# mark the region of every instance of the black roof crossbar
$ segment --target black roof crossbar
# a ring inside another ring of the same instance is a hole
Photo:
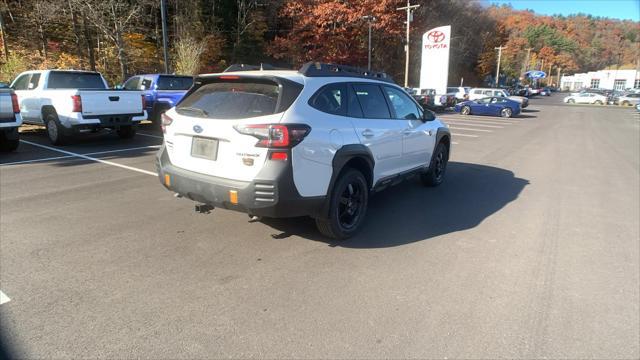
[[[374,79],[391,83],[395,83],[385,72],[377,72],[351,66],[335,64],[331,64],[316,62],[307,62],[299,70],[300,73],[308,77],[338,77],[343,76],[365,78]]]
[[[240,64],[232,64],[222,72],[231,72],[244,71],[267,70],[282,70],[278,68],[277,68],[272,65],[264,63],[260,63],[260,65]]]

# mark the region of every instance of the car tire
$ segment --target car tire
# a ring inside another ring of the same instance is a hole
[[[171,108],[169,105],[163,104],[155,104],[152,110],[152,115],[150,116],[150,120],[151,120],[154,126],[160,126],[161,122],[161,117],[163,113],[167,111]]]
[[[329,203],[329,213],[327,218],[315,218],[316,225],[320,233],[326,237],[338,240],[343,240],[351,237],[359,231],[364,221],[368,204],[369,188],[366,180],[363,174],[359,171],[348,167],[340,176],[336,182],[330,194]]]
[[[593,103],[596,105],[603,105],[603,102],[599,100],[597,100]]]
[[[567,103],[572,104],[576,103],[575,102],[575,100],[573,99],[569,99],[568,98]]]
[[[67,135],[67,131],[61,124],[56,113],[48,113],[45,117],[45,124],[47,132],[48,137],[50,141],[53,145],[63,145],[68,143],[70,137]]]
[[[620,104],[623,106],[630,106],[630,103],[628,101],[624,101]]]
[[[123,126],[116,130],[118,135],[121,139],[129,139],[134,137],[136,133],[136,127],[132,125],[127,125],[129,126]]]
[[[10,152],[14,151],[18,148],[19,144],[19,139],[7,139],[5,134],[2,132],[0,132],[0,151],[6,152]]]
[[[500,112],[500,116],[506,118],[510,118],[512,115],[512,110],[509,108],[503,108]]]
[[[421,175],[421,180],[424,186],[435,187],[441,185],[444,180],[445,175],[449,157],[449,151],[447,146],[441,141],[436,148],[431,159],[430,164],[428,170]]]
[[[465,106],[462,107],[460,113],[463,115],[470,115],[471,113],[471,109],[470,107],[465,105]]]

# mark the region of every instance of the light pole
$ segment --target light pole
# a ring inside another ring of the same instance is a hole
[[[367,68],[370,72],[371,68],[371,63],[372,41],[372,23],[376,21],[376,17],[375,17],[371,15],[366,15],[368,16],[362,16],[362,19],[368,22],[368,66]]]
[[[408,88],[409,59],[410,37],[410,31],[411,11],[419,7],[421,5],[411,5],[410,0],[407,0],[407,6],[403,7],[397,8],[397,10],[406,10],[406,41],[405,50],[406,54],[405,69],[405,77],[404,86]]]
[[[163,45],[163,49],[164,63],[165,73],[169,74],[169,60],[167,40],[167,17],[166,0],[161,0],[161,15],[162,25]]]
[[[494,49],[498,50],[497,68],[496,75],[496,81],[495,83],[497,88],[499,84],[499,78],[500,68],[501,56],[502,50],[506,49],[506,47],[501,46]]]

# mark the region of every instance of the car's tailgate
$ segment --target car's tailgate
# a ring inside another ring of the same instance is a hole
[[[80,90],[79,94],[81,98],[82,106],[82,113],[85,115],[109,115],[132,114],[138,114],[143,112],[142,103],[142,93],[139,91],[126,91],[122,90],[116,91],[84,90]]]

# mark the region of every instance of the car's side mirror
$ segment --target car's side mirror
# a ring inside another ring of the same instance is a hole
[[[114,86],[114,89],[119,90],[125,89],[124,88],[123,84],[118,84]]]
[[[436,117],[434,113],[429,110],[425,109],[424,111],[422,120],[425,122],[432,121],[436,119]]]
[[[29,83],[28,86],[28,90],[31,90],[35,88],[35,85],[33,83]]]

